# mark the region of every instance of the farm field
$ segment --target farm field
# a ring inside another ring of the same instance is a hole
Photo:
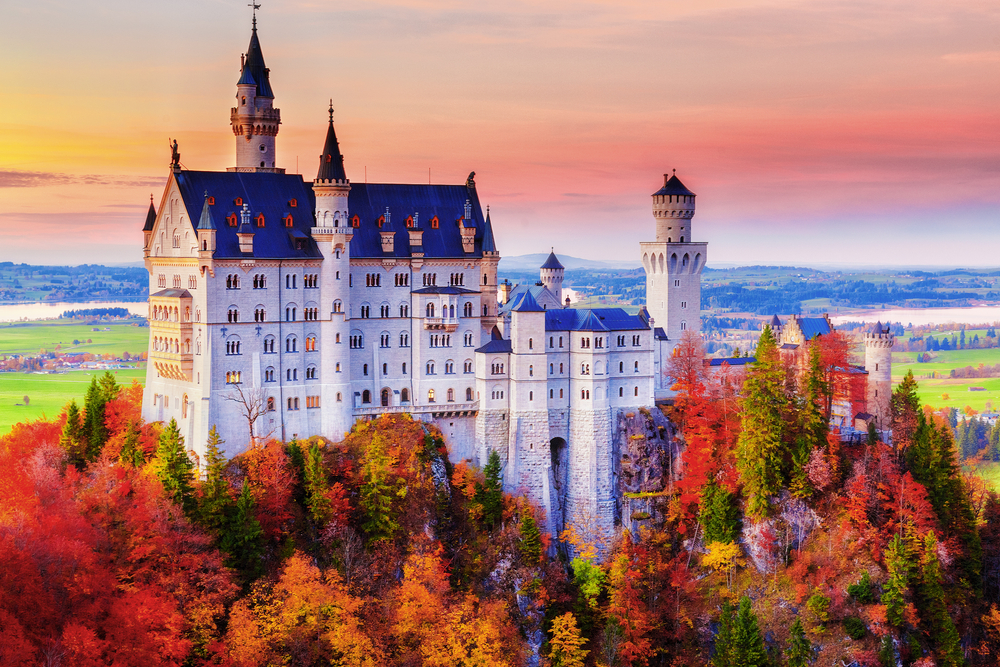
[[[0,374],[0,435],[8,433],[15,423],[34,420],[43,416],[50,418],[56,417],[69,400],[74,399],[82,406],[84,397],[93,377],[103,375],[105,370],[83,370],[54,374],[25,373],[13,372]],[[111,370],[118,383],[124,385],[130,384],[134,379],[144,384],[146,368]],[[30,400],[28,405],[23,405],[23,398],[27,395]]]
[[[1000,462],[989,461],[976,465],[975,473],[983,479],[989,487],[996,491],[1000,491]]]
[[[934,361],[927,363],[916,363],[916,352],[893,353],[893,382],[898,383],[910,369],[918,383],[918,395],[922,403],[937,408],[955,408],[961,410],[967,406],[981,412],[990,409],[1000,409],[1000,378],[941,378],[935,379],[928,377],[934,373],[947,376],[951,370],[968,366],[977,367],[981,364],[988,365],[1000,364],[1000,348],[972,349],[936,352]],[[973,387],[982,387],[985,391],[969,391]]]
[[[149,329],[128,323],[117,323],[94,325],[83,324],[73,320],[41,320],[43,321],[0,323],[0,356],[15,354],[37,355],[40,350],[52,351],[59,344],[63,353],[121,354],[127,352],[132,356],[147,352]],[[81,341],[80,345],[73,345],[73,339]]]

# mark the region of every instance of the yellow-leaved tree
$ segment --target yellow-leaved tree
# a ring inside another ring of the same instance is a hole
[[[585,657],[591,652],[583,647],[587,640],[581,636],[575,617],[570,611],[560,616],[556,617],[552,623],[549,655],[551,667],[583,667],[585,663]]]

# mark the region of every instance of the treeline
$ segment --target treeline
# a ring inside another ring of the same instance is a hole
[[[94,317],[125,318],[134,317],[127,308],[117,307],[110,307],[108,308],[97,308],[70,310],[64,311],[60,316],[61,319],[83,318]]]

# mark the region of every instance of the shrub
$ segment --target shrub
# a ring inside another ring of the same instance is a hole
[[[862,620],[856,617],[848,617],[843,622],[844,628],[849,637],[855,640],[861,640],[866,634],[867,630]]]
[[[818,590],[806,601],[806,607],[811,613],[816,623],[815,632],[820,633],[825,631],[825,624],[829,617],[828,611],[831,604],[831,599],[825,596]]]

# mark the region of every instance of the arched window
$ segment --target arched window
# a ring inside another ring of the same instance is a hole
[[[231,306],[228,310],[227,318],[229,323],[235,323],[239,322],[239,312],[237,307]]]
[[[638,388],[636,385],[634,388],[634,396],[638,397]]]
[[[264,354],[269,354],[274,353],[275,342],[275,338],[272,336],[268,336],[264,338],[263,349]]]
[[[428,303],[426,307],[426,317],[431,318],[435,317],[435,308],[433,303]]]
[[[289,336],[286,340],[286,352],[297,352],[297,338],[294,336]]]
[[[470,403],[473,399],[473,389],[470,387],[466,389],[466,401]]]
[[[316,351],[316,335],[310,335],[306,337],[305,343],[305,347],[306,351]]]
[[[454,402],[454,389],[450,388],[447,391],[447,402]]]
[[[275,401],[273,397],[268,397],[267,402],[267,411],[272,413],[275,409]]]
[[[623,397],[623,389],[621,386],[619,389],[619,397]]]
[[[634,372],[638,373],[639,371],[639,363],[640,362],[636,361],[634,363]]]
[[[533,365],[529,365],[529,377],[533,377]]]
[[[533,340],[534,339],[530,338],[528,340],[528,347],[529,349],[533,349]]]
[[[468,318],[473,316],[473,307],[471,302],[466,302],[463,307],[463,316]]]
[[[343,308],[342,301],[340,300],[335,300],[333,303],[333,312],[336,313],[341,313]]]
[[[362,403],[366,404],[370,404],[371,402],[371,392],[367,389],[362,392]]]
[[[428,394],[428,402],[431,403],[435,402],[435,390],[433,389],[429,389]]]
[[[427,375],[431,375],[435,374],[435,366],[433,361],[431,361],[427,363],[426,368],[426,373]]]
[[[363,367],[363,375],[366,376],[368,375],[368,364],[364,364]]]
[[[400,393],[401,398],[401,402],[406,403],[408,403],[410,399],[409,398],[409,392],[408,388],[403,388]]]

